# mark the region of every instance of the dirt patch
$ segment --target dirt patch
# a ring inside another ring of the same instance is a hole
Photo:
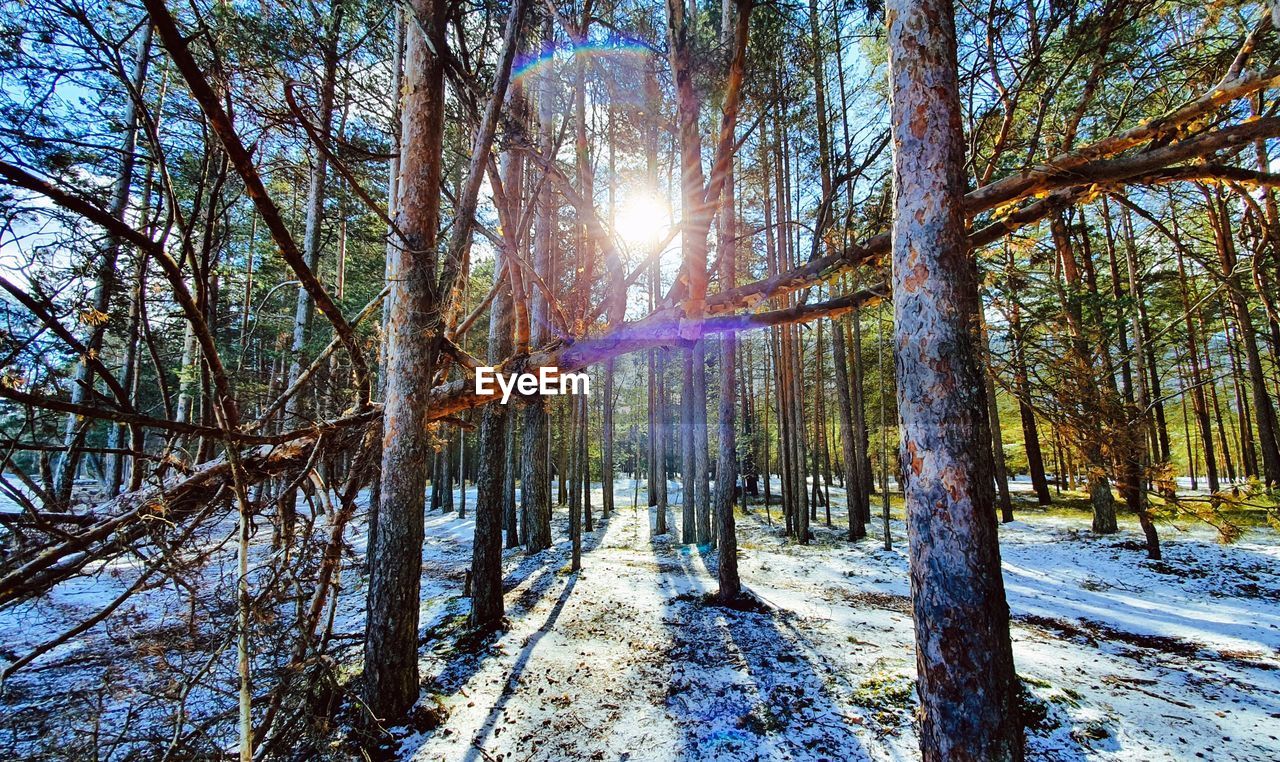
[[[1061,637],[1082,640],[1097,647],[1100,641],[1119,643],[1186,657],[1195,657],[1207,648],[1201,644],[1181,638],[1133,633],[1118,629],[1102,622],[1086,619],[1076,621],[1030,614],[1013,615],[1015,621],[1054,632]]]
[[[842,588],[834,588],[827,591],[824,597],[832,601],[847,603],[855,607],[868,608],[876,608],[909,615],[911,611],[911,601],[908,596],[874,591],[853,590]]]
[[[1077,621],[1027,614],[1013,616],[1016,622],[1050,631],[1064,638],[1080,640],[1096,647],[1102,642],[1123,644],[1152,651],[1205,661],[1217,661],[1243,667],[1270,671],[1280,669],[1280,662],[1270,655],[1257,651],[1219,650],[1191,640],[1181,638],[1128,632],[1099,621],[1087,619]]]

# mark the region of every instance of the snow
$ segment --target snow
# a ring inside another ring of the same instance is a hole
[[[435,729],[397,729],[397,754],[403,760],[916,760],[913,630],[906,573],[905,526],[891,521],[894,550],[884,551],[878,515],[867,540],[852,545],[843,539],[843,492],[832,489],[834,529],[815,521],[813,544],[799,547],[783,538],[776,505],[769,525],[761,505],[739,515],[740,567],[745,585],[766,605],[758,612],[710,606],[704,596],[715,590],[715,553],[655,535],[642,486],[637,509],[630,478],[615,483],[617,511],[601,521],[599,485],[592,499],[598,527],[584,536],[583,571],[570,574],[566,516],[557,508],[553,548],[533,556],[509,549],[505,556],[508,629],[470,649],[457,643],[468,604],[460,589],[469,564],[473,521],[450,514],[429,514],[423,555],[422,700],[444,719]],[[1217,545],[1212,530],[1163,527],[1165,561],[1147,561],[1136,526],[1125,524],[1116,536],[1098,538],[1081,521],[1028,511],[999,529],[1017,667],[1039,720],[1028,734],[1029,757],[1038,760],[1280,759],[1280,540],[1272,529],[1251,529],[1234,545]],[[128,562],[66,585],[47,601],[0,611],[0,638],[8,659],[107,602],[137,574],[137,563]],[[0,726],[114,653],[110,626],[97,628],[17,674],[0,702]],[[352,529],[335,629],[341,662],[355,669],[362,653],[364,536]],[[180,603],[171,588],[146,591],[129,617],[135,630],[162,625]],[[148,679],[145,659],[116,669],[122,685]],[[70,725],[54,703],[45,722],[53,727]],[[679,508],[674,501],[667,525],[679,528]],[[474,511],[475,490],[468,490],[467,513]],[[121,688],[117,702],[137,695]],[[233,700],[206,694],[205,703]]]

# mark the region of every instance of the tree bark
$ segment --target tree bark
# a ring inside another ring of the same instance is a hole
[[[474,630],[486,630],[500,624],[504,611],[502,588],[502,533],[505,520],[506,472],[509,418],[508,405],[500,403],[487,405],[483,408],[479,434],[478,455],[481,466],[477,479],[473,552],[471,571],[472,601],[470,624]],[[492,303],[488,341],[488,360],[493,366],[501,363],[512,351],[512,298],[507,278]],[[523,177],[523,162],[517,152],[511,152],[503,157],[503,186],[508,194],[519,193]],[[501,251],[493,271],[497,278],[504,265],[512,269],[516,266],[512,258],[517,243],[513,231],[504,231],[507,245],[513,247],[511,251]]]
[[[921,710],[920,744],[924,759],[1021,760],[1023,753],[1015,677],[996,530],[990,449],[971,446],[984,438],[987,416],[983,377],[971,322],[978,297],[975,272],[969,257],[962,204],[964,148],[958,92],[954,14],[950,0],[892,0],[887,7],[894,169],[893,255],[894,259],[895,358],[905,493],[910,541],[910,562]]]
[[[551,490],[549,462],[549,419],[545,398],[536,394],[528,400],[523,417],[521,459],[521,511],[525,528],[525,545],[527,554],[534,554],[551,547]],[[557,225],[555,204],[552,189],[544,187],[534,201],[537,205],[534,224],[534,270],[539,277],[548,278],[551,272],[551,259]],[[555,87],[549,71],[540,77],[538,97],[538,134],[539,150],[549,156],[554,149]],[[545,295],[533,288],[530,294],[531,303],[531,343],[539,347],[551,337],[548,328],[550,309]],[[554,38],[552,19],[548,16],[543,23],[543,44],[551,44]]]
[[[696,472],[693,429],[694,425],[694,348],[690,346],[683,350],[683,371],[681,393],[681,418],[680,422],[682,519],[681,542],[691,544],[697,542],[696,517]]]
[[[838,402],[838,418],[841,437],[841,454],[846,493],[846,500],[849,524],[848,539],[853,542],[866,537],[866,526],[861,509],[863,484],[859,473],[849,387],[845,336],[842,327],[834,323],[832,327],[836,387]]]
[[[426,423],[431,389],[421,380],[432,378],[437,353],[436,336],[441,317],[435,282],[441,191],[442,147],[445,110],[443,68],[444,33],[447,9],[443,0],[414,0],[411,7],[422,27],[412,23],[405,54],[407,91],[404,95],[400,199],[396,224],[405,235],[405,247],[396,252],[388,329],[388,367],[384,422],[381,503],[377,518],[376,543],[371,552],[364,663],[364,700],[373,715],[392,722],[405,716],[419,695],[417,648],[421,561],[424,526],[425,463],[431,454]]]
[[[719,367],[719,398],[718,421],[719,448],[716,474],[714,510],[718,551],[718,598],[723,605],[733,602],[741,593],[741,583],[738,571],[735,517],[734,513],[738,466],[735,420],[737,405],[735,397],[737,389],[736,366],[737,339],[735,332],[727,332],[720,338]],[[737,224],[734,200],[734,178],[731,168],[725,184],[718,231],[718,252],[720,267],[720,282],[723,289],[733,288],[736,283]],[[732,3],[725,2],[725,10],[733,11]],[[726,17],[725,26],[732,29]]]

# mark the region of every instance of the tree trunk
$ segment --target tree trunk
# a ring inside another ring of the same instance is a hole
[[[1220,488],[1218,470],[1211,423],[1204,381],[1201,375],[1199,351],[1193,309],[1188,291],[1188,282],[1181,247],[1176,245],[1179,285],[1187,337],[1188,361],[1190,376],[1192,406],[1197,423],[1205,458],[1205,468],[1209,491],[1215,494]],[[1174,224],[1176,232],[1176,218]]]
[[[303,256],[308,268],[313,272],[318,268],[326,193],[328,154],[326,150],[316,149],[309,182],[303,244]],[[318,106],[318,135],[327,145],[332,129],[338,58],[338,49],[343,11],[342,0],[334,0],[330,27],[326,32],[322,80],[320,84],[320,100]],[[307,289],[300,285],[298,290],[290,351],[291,361],[286,387],[294,385],[306,365],[304,353],[315,310],[314,300]],[[300,393],[293,397],[287,407],[295,420],[303,415],[306,395]]]
[[[1161,557],[1159,538],[1148,505],[1144,484],[1148,464],[1145,435],[1153,420],[1143,414],[1150,406],[1146,383],[1142,383],[1148,376],[1145,365],[1147,356],[1141,310],[1139,306],[1131,317],[1135,344],[1135,358],[1137,375],[1140,382],[1137,387],[1135,404],[1130,415],[1130,422],[1138,428],[1138,436],[1130,438],[1133,443],[1130,454],[1133,465],[1133,477],[1128,488],[1137,494],[1130,500],[1130,507],[1137,515],[1147,543],[1148,558],[1158,561]],[[1130,237],[1126,250],[1126,258],[1129,292],[1140,300],[1141,292],[1136,249]]]
[[[735,517],[734,513],[738,466],[735,420],[737,405],[735,397],[737,388],[736,367],[737,337],[732,331],[720,338],[718,433],[719,441],[714,507],[718,553],[718,598],[724,605],[736,600],[742,592],[738,570]],[[721,289],[728,290],[736,286],[737,248],[736,211],[734,201],[734,177],[731,169],[725,185],[719,225],[717,233]],[[725,8],[731,11],[732,5],[726,1]],[[726,17],[725,26],[731,28]]]
[[[1102,450],[1103,429],[1098,416],[1103,414],[1102,391],[1095,375],[1087,341],[1083,330],[1083,313],[1079,302],[1083,287],[1074,256],[1067,226],[1062,214],[1051,217],[1051,232],[1060,263],[1066,291],[1059,291],[1070,337],[1070,346],[1076,368],[1081,410],[1085,411],[1086,419],[1079,422],[1081,452],[1086,462],[1088,489],[1093,514],[1092,529],[1095,533],[1108,534],[1118,532],[1114,502]]]
[[[694,425],[694,374],[695,370],[693,345],[683,350],[683,371],[681,395],[681,474],[682,516],[681,543],[692,544],[698,541],[696,526],[696,472],[693,429]]]
[[[1018,296],[1021,285],[1020,278],[1014,271],[1014,256],[1012,247],[1006,245],[1008,268],[1009,311],[1010,335],[1012,346],[1015,392],[1018,398],[1020,420],[1023,432],[1029,474],[1039,505],[1049,505],[1052,501],[1044,469],[1043,455],[1034,411],[1030,403],[1030,389],[1025,352],[1025,336],[1021,321],[1021,307]],[[1061,468],[1056,478],[1061,479]]]
[[[578,421],[578,402],[575,397],[569,401],[569,424],[564,435],[568,444],[569,462],[568,466],[569,516],[569,530],[571,545],[571,571],[579,571],[581,567],[582,523],[582,496],[583,482],[581,475],[583,450],[578,441],[580,427],[585,427],[585,421]]]
[[[693,383],[692,410],[693,417],[692,434],[694,461],[694,497],[696,534],[698,545],[712,542],[709,485],[709,458],[706,404],[707,400],[706,383],[705,339],[699,339],[694,344],[692,351],[693,372],[692,379]]]
[[[500,624],[504,613],[502,586],[502,532],[505,521],[506,475],[509,417],[507,404],[487,404],[482,411],[477,455],[482,466],[477,477],[473,555],[471,569],[472,603],[469,625],[476,630],[487,630]],[[509,277],[499,289],[491,308],[488,341],[488,361],[496,366],[509,356],[513,347],[512,323],[513,301]],[[507,194],[519,194],[523,181],[523,159],[515,152],[502,156],[502,184]],[[504,241],[509,251],[500,249],[494,271],[495,278],[504,267],[516,268],[513,258],[518,243],[512,229],[504,229]]]
[[[319,261],[325,204],[328,157],[327,150],[316,148],[309,182],[303,243],[303,258],[310,272],[316,272]],[[317,127],[321,139],[327,146],[332,129],[338,58],[338,48],[343,12],[342,0],[334,0],[332,7],[332,16],[326,33]],[[294,386],[308,363],[305,352],[315,312],[315,302],[309,290],[300,283],[297,293],[290,353],[291,359],[285,388]],[[290,490],[278,500],[279,543],[286,548],[292,547],[296,520],[296,494]],[[291,426],[302,426],[307,416],[306,402],[308,395],[299,391],[285,404]]]
[[[524,533],[527,553],[534,554],[551,547],[551,478],[549,464],[549,419],[545,397],[535,395],[528,399],[525,409],[522,430],[521,467],[521,511],[526,529]],[[556,231],[556,205],[552,188],[544,187],[534,201],[537,205],[534,224],[534,271],[546,280],[551,274],[551,260]],[[541,76],[538,98],[538,148],[547,156],[553,151],[554,140],[553,129],[556,110],[554,81],[547,73]],[[531,345],[542,346],[550,337],[548,326],[550,311],[545,295],[535,287],[531,292]],[[543,22],[543,44],[552,44],[554,37],[552,20],[548,15]]]
[[[506,539],[505,548],[514,548],[519,546],[521,537],[517,507],[515,497],[516,472],[517,466],[516,427],[516,420],[514,414],[509,414],[506,441],[506,462],[503,469],[504,475],[503,500],[503,519]]]
[[[833,339],[835,380],[838,402],[838,418],[841,437],[841,455],[847,499],[846,500],[849,524],[848,538],[852,542],[866,537],[866,526],[861,509],[863,484],[859,476],[851,404],[844,331],[841,326],[833,323],[832,331]]]
[[[426,415],[430,389],[421,380],[432,378],[436,357],[435,334],[441,319],[434,281],[441,192],[441,156],[445,108],[442,58],[435,52],[444,50],[447,9],[441,0],[413,0],[412,9],[428,28],[407,35],[406,78],[412,85],[405,94],[402,139],[402,180],[397,222],[408,243],[398,254],[391,294],[392,306],[388,329],[388,366],[384,421],[381,503],[377,519],[377,541],[371,552],[364,663],[364,701],[374,716],[389,722],[403,718],[417,700],[419,691],[417,652],[421,557],[424,529],[425,464],[430,454]]]
[[[990,354],[988,333],[982,306],[979,299],[978,308],[975,318],[979,331],[980,348],[979,353],[980,363],[986,368],[983,374],[988,410],[988,424],[993,462],[993,474],[997,492],[997,501],[1002,523],[1014,521],[1003,443],[994,375],[990,365]]]
[[[965,187],[963,137],[958,93],[954,15],[950,0],[894,0],[886,6],[891,87],[891,120],[894,150],[893,285],[895,316],[895,357],[905,495],[910,538],[910,562],[921,711],[920,744],[924,760],[1021,760],[1023,753],[1015,677],[996,530],[990,449],[971,446],[984,438],[987,415],[983,377],[972,319],[979,296],[966,240],[962,197]]]
[[[869,432],[865,412],[865,397],[863,388],[864,366],[862,355],[861,313],[860,309],[854,309],[846,325],[848,350],[851,360],[850,370],[851,400],[853,419],[855,430],[855,445],[859,463],[858,469],[863,485],[860,496],[863,520],[870,522],[870,496],[875,492],[875,483],[869,455]]]
[[[1209,205],[1209,218],[1214,230],[1223,277],[1227,286],[1227,294],[1245,356],[1245,366],[1252,396],[1252,406],[1256,420],[1263,479],[1268,488],[1280,486],[1280,438],[1275,410],[1270,397],[1258,347],[1256,334],[1245,293],[1236,270],[1237,256],[1228,218],[1229,210],[1220,197]],[[1247,418],[1242,408],[1242,426]]]
[[[95,268],[95,280],[90,298],[93,311],[101,320],[92,324],[93,328],[84,343],[87,351],[95,356],[101,354],[107,330],[111,302],[118,284],[116,269],[122,243],[119,239],[110,238]],[[137,103],[130,97],[124,113],[124,141],[120,152],[121,162],[113,187],[110,214],[115,219],[124,221],[131,194],[140,121]],[[88,425],[77,416],[69,415],[65,427],[65,451],[59,460],[55,472],[55,493],[61,502],[69,502]],[[151,45],[152,27],[148,22],[141,31],[131,77],[131,86],[140,96],[144,94]],[[76,367],[76,376],[70,391],[72,404],[82,404],[94,385],[94,375],[88,362],[82,358]]]

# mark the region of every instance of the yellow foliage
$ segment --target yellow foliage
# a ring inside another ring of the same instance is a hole
[[[84,325],[91,327],[96,327],[105,324],[109,319],[110,316],[91,307],[83,310],[79,313],[79,321]]]

